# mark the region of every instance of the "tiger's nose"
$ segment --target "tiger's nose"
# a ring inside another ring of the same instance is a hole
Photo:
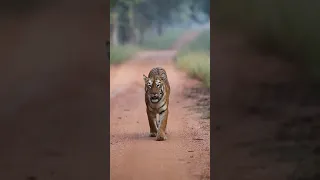
[[[151,97],[154,98],[158,98],[160,96],[157,94],[151,94]]]

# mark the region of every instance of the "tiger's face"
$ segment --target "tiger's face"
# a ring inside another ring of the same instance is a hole
[[[157,76],[149,78],[144,75],[145,87],[145,93],[147,94],[148,98],[148,100],[152,103],[157,103],[163,98],[164,92],[164,85],[161,77]]]

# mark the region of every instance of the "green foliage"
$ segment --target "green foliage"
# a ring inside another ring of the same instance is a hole
[[[202,24],[207,23],[208,19],[209,17],[210,19],[210,0],[192,0],[191,4],[190,5],[190,9],[192,13],[191,13],[190,17],[195,21]],[[206,18],[204,20],[203,18],[204,14]],[[201,17],[202,14],[202,19]]]
[[[127,60],[140,50],[145,49],[153,49],[157,50],[162,49],[169,49],[173,44],[181,35],[184,31],[183,29],[175,28],[170,28],[170,30],[167,30],[165,34],[163,36],[159,36],[154,33],[150,32],[146,33],[148,38],[147,39],[141,46],[126,44],[128,45],[111,46],[110,49],[110,64],[119,64]]]
[[[208,21],[209,14],[205,11],[207,7],[203,6],[210,4],[210,0],[160,0],[111,0],[111,12],[110,21],[111,27],[110,31],[111,33],[111,43],[117,44],[119,43],[123,45],[128,44],[140,44],[143,48],[154,49],[169,49],[182,31],[183,30],[177,30],[167,27],[171,27],[182,23],[191,25],[191,21],[196,20],[200,22]],[[150,32],[157,32],[153,33]]]
[[[117,2],[117,0],[110,0],[110,9],[114,8]]]
[[[195,39],[188,44],[186,45],[178,52],[177,57],[177,66],[182,69],[188,72],[189,75],[200,80],[204,83],[205,86],[210,87],[210,30],[205,30]]]
[[[145,49],[156,49],[160,50],[170,49],[173,44],[181,35],[185,30],[181,28],[168,28],[162,36],[158,36],[155,32],[150,31],[146,32],[145,37],[145,39],[140,46]]]
[[[199,34],[197,38],[189,43],[189,44],[182,48],[182,50],[178,53],[184,53],[186,51],[200,52],[204,52],[209,53],[210,51],[210,30],[205,30]]]
[[[126,45],[122,46],[111,46],[110,49],[110,64],[117,64],[121,63],[126,60],[127,60],[132,56],[138,51],[140,50],[140,48],[136,46],[130,45]]]

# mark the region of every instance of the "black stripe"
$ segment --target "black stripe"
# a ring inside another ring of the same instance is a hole
[[[161,109],[165,104],[166,106],[166,102],[165,102],[164,102],[162,106],[157,109]],[[164,100],[165,101],[165,98]]]
[[[166,109],[162,111],[158,114],[161,114],[165,112],[166,111],[168,110]]]

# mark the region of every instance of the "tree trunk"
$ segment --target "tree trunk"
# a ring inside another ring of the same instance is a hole
[[[137,41],[140,45],[141,44],[144,42],[144,36],[146,31],[151,25],[151,21],[149,20],[145,17],[141,15],[137,14],[136,13],[135,19],[135,23],[137,27],[137,31],[138,37]]]
[[[137,42],[136,31],[135,33],[136,29],[134,22],[134,6],[132,2],[129,6],[128,12],[129,26],[129,41],[131,44],[135,44]]]
[[[118,21],[118,13],[116,12],[112,12],[111,15],[111,29],[112,27],[111,32],[111,43],[113,46],[117,46],[119,44],[118,35],[119,26]]]
[[[141,39],[140,33],[138,28],[135,28],[134,31],[135,36],[134,34],[135,39],[134,43],[136,43],[140,42],[140,38]]]
[[[140,39],[139,40],[139,44],[142,44],[144,41],[144,36],[145,30],[143,29],[139,29]]]
[[[158,20],[157,25],[157,32],[158,36],[162,36],[163,34],[163,28],[162,21],[160,20]]]
[[[123,6],[123,11],[118,14],[118,39],[119,43],[124,44],[130,43],[130,36],[129,15],[129,7],[126,5]]]

